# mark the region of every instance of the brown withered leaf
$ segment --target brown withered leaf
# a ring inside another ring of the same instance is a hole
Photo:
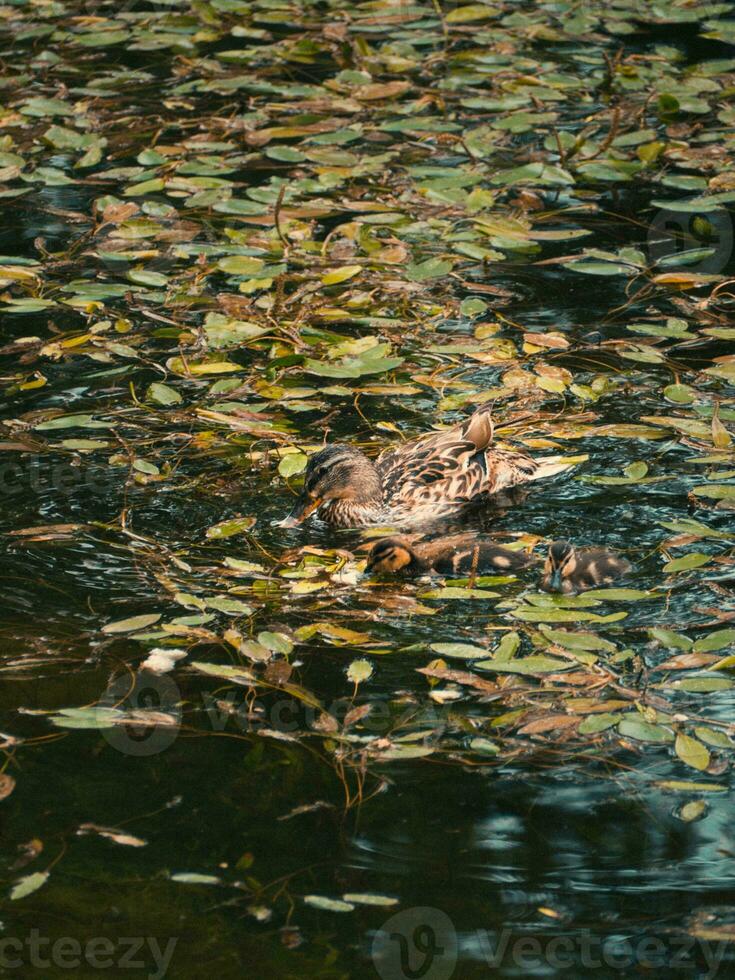
[[[10,775],[6,773],[2,773],[0,776],[0,800],[7,798],[14,790],[16,783],[15,779]]]
[[[522,735],[541,734],[552,731],[566,730],[577,727],[580,723],[581,719],[572,715],[564,714],[552,714],[538,718],[527,723],[516,732]]]
[[[423,668],[417,668],[417,672],[443,680],[450,681],[472,687],[477,690],[487,693],[496,693],[500,691],[498,685],[479,676],[471,672],[442,668],[425,667]]]
[[[264,677],[266,682],[275,686],[280,686],[288,681],[293,671],[293,667],[284,659],[282,660],[276,660],[268,664],[265,670]]]
[[[656,666],[651,668],[651,671],[676,670],[680,670],[693,669],[706,666],[722,658],[716,654],[706,653],[697,653],[691,652],[676,655]]]
[[[373,707],[369,704],[364,704],[352,709],[345,715],[343,726],[345,729],[358,722],[368,715]]]
[[[358,86],[353,90],[352,95],[360,101],[375,101],[397,97],[407,91],[411,88],[410,82],[397,80],[392,82],[380,83],[372,83]]]

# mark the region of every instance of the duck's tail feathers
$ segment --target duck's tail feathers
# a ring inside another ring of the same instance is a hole
[[[490,407],[486,405],[479,408],[463,423],[461,431],[462,438],[474,444],[477,450],[482,450],[488,447],[492,442],[494,434],[494,426]]]
[[[534,459],[537,465],[533,473],[528,479],[534,481],[550,477],[566,471],[574,467],[579,460],[577,459],[565,459],[561,457],[547,457],[542,459]]]

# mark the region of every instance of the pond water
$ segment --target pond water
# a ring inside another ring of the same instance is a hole
[[[3,869],[0,975],[69,976],[404,978],[730,976],[735,960],[735,839],[732,828],[735,618],[733,260],[735,30],[728,3],[330,4],[219,0],[209,3],[60,3],[0,6],[7,33],[0,44],[0,317],[3,390],[0,473],[3,610],[0,619]],[[367,535],[314,521],[283,530],[308,454],[328,439],[354,442],[369,452],[454,422],[491,400],[501,439],[535,454],[564,456],[571,470],[474,511],[463,525],[541,556],[557,537],[623,552],[635,569],[620,586],[576,598],[538,593],[538,571],[459,582],[372,579],[363,574]]]

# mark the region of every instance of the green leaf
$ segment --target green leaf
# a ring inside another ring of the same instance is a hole
[[[410,264],[405,270],[406,277],[411,281],[423,281],[447,276],[452,270],[453,266],[453,261],[444,259],[432,258],[422,262]]]
[[[271,651],[287,655],[292,652],[294,645],[290,638],[281,632],[263,631],[257,634],[258,643]]]
[[[702,800],[695,800],[684,804],[680,809],[676,815],[684,822],[693,822],[701,818],[705,813],[707,809],[707,804]]]
[[[667,649],[680,649],[688,652],[693,647],[693,641],[684,635],[664,628],[655,627],[648,630],[650,637],[656,640]]]
[[[488,308],[487,304],[481,299],[473,297],[467,298],[460,303],[460,311],[461,315],[470,318],[481,315],[487,312]]]
[[[353,265],[351,266],[344,266],[340,268],[331,270],[322,275],[321,280],[323,285],[328,286],[341,283],[350,279],[362,272],[363,267],[360,265]]]
[[[620,720],[620,715],[611,713],[598,713],[587,716],[580,724],[578,728],[578,734],[583,735],[596,734],[606,730],[616,725]]]
[[[495,592],[481,589],[473,589],[458,587],[446,587],[432,590],[421,594],[419,598],[432,599],[485,599],[498,598],[500,594]]]
[[[710,753],[704,744],[697,739],[680,732],[677,734],[675,742],[675,750],[678,757],[689,766],[700,771],[706,771],[710,763]]]
[[[434,748],[427,746],[405,745],[395,744],[379,754],[377,757],[379,761],[400,761],[426,757],[434,753]]]
[[[735,629],[731,628],[715,631],[697,640],[694,644],[693,648],[694,652],[711,652],[721,650],[727,647],[735,644]]]
[[[144,614],[122,620],[109,623],[102,627],[102,632],[106,634],[113,634],[134,632],[154,624],[159,621],[161,617],[160,613],[154,614]]]
[[[647,722],[637,716],[626,716],[618,723],[618,731],[621,736],[644,742],[663,743],[674,741],[674,735],[668,728]]]
[[[655,593],[640,590],[625,588],[601,588],[599,589],[588,590],[586,594],[590,597],[600,599],[606,601],[636,601],[657,598]]]
[[[229,274],[244,276],[253,276],[262,270],[265,265],[265,261],[263,259],[251,256],[239,255],[233,255],[220,259],[217,264],[217,268]]]
[[[663,568],[664,572],[669,573],[673,573],[692,570],[703,566],[711,561],[711,556],[695,552],[683,556],[666,563]]]
[[[367,660],[362,658],[352,661],[347,670],[347,677],[350,682],[357,685],[369,679],[373,673],[373,669],[372,664]]]
[[[207,599],[207,607],[229,615],[243,615],[248,616],[252,614],[252,608],[242,601],[221,596]]]
[[[568,670],[575,666],[574,662],[543,656],[531,656],[508,661],[486,660],[480,661],[475,664],[475,668],[505,673],[515,673],[525,675],[535,675]]]
[[[165,384],[158,382],[153,382],[147,389],[146,397],[150,400],[164,406],[169,406],[175,404],[180,404],[182,401],[182,396],[173,388]]]
[[[495,650],[493,659],[496,663],[501,662],[507,662],[513,658],[521,646],[521,638],[517,632],[511,632],[505,634],[502,638],[500,643]]]
[[[528,622],[548,622],[569,623],[584,622],[607,623],[619,621],[627,617],[627,613],[622,611],[605,615],[600,615],[579,610],[552,608],[535,608],[523,607],[512,611],[511,615],[516,619]]]
[[[278,466],[278,472],[282,477],[287,478],[299,474],[305,470],[308,460],[306,454],[298,452],[294,453],[290,453],[281,459]]]
[[[478,752],[485,755],[495,755],[500,751],[500,747],[489,739],[482,737],[475,737],[470,740],[469,744],[469,748],[471,751]]]
[[[735,687],[735,682],[729,679],[717,677],[695,676],[675,681],[672,686],[677,689],[687,691],[693,693],[711,693],[724,690],[729,690]]]
[[[98,423],[94,422],[93,416],[85,414],[76,414],[72,415],[63,415],[38,424],[34,427],[38,431],[48,431],[74,427],[92,428],[107,427],[105,423]]]
[[[735,500],[735,484],[731,485],[715,485],[711,485],[695,487],[692,491],[694,495],[708,498],[728,500]]]
[[[709,792],[724,792],[728,791],[729,787],[724,785],[713,783],[702,783],[679,780],[666,780],[657,782],[654,785],[664,789],[680,792],[690,793]]]
[[[218,523],[209,527],[206,531],[206,538],[217,540],[227,538],[247,532],[256,524],[256,517],[249,516],[229,519]]]
[[[228,665],[213,664],[202,662],[191,662],[190,666],[196,670],[207,675],[225,679],[241,684],[248,685],[256,681],[255,675],[248,669],[243,667],[235,667]]]
[[[720,730],[701,726],[694,728],[695,735],[702,741],[716,748],[729,749],[735,748],[735,744],[726,733]]]
[[[556,630],[541,624],[540,629],[543,635],[551,642],[570,650],[597,651],[615,653],[617,649],[615,644],[593,633],[581,633],[562,630]]]
[[[10,892],[10,900],[15,901],[24,898],[41,888],[49,878],[49,871],[30,873],[17,880]]]
[[[430,649],[441,656],[445,657],[465,659],[475,659],[487,656],[489,651],[485,648],[478,647],[473,645],[461,643],[435,643],[430,645]]]
[[[566,264],[565,268],[572,271],[589,275],[597,275],[608,276],[621,275],[630,276],[634,274],[637,270],[629,265],[618,263],[601,261],[585,260],[580,260],[571,262]]]

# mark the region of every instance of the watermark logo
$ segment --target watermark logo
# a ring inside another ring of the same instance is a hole
[[[34,928],[23,939],[13,935],[0,938],[0,971],[5,975],[6,971],[28,976],[28,970],[48,971],[52,969],[77,972],[82,967],[85,976],[91,976],[86,968],[96,971],[116,970],[116,975],[129,975],[127,971],[136,970],[145,971],[149,980],[165,980],[179,937],[168,938],[163,944],[155,937],[118,937],[114,939],[106,936],[91,937],[82,941],[74,937],[63,937],[53,940]]]
[[[129,677],[122,675],[111,682],[96,707],[102,736],[115,749],[128,756],[146,757],[162,752],[174,743],[178,735],[182,716],[180,689],[171,677],[146,672],[138,673],[132,686]]]
[[[415,907],[396,914],[387,920],[374,936],[372,947],[372,957],[375,968],[382,980],[448,980],[454,975],[458,954],[457,933],[449,916],[441,910],[430,907]]]
[[[647,238],[649,261],[658,273],[677,272],[716,275],[722,273],[733,255],[734,230],[730,212],[723,208],[703,212],[660,209],[650,223]]]

